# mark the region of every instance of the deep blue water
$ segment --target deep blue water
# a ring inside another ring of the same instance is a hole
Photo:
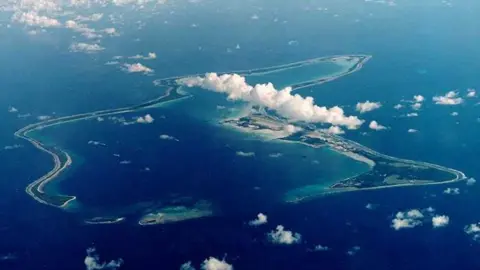
[[[198,199],[210,199],[218,211],[214,217],[161,226],[139,227],[132,221],[110,226],[87,226],[80,220],[83,216],[40,205],[25,194],[24,186],[51,168],[49,157],[11,135],[17,129],[33,121],[35,116],[46,114],[64,115],[137,103],[159,94],[151,81],[156,78],[201,72],[254,68],[287,63],[326,55],[360,53],[374,56],[360,72],[312,89],[303,89],[300,93],[314,96],[318,104],[342,106],[353,115],[356,102],[368,100],[383,102],[384,108],[361,116],[366,120],[376,120],[392,129],[382,132],[349,132],[346,136],[389,155],[432,162],[462,170],[469,176],[480,178],[477,162],[480,149],[477,100],[467,100],[465,104],[452,108],[433,105],[431,97],[454,89],[479,88],[480,49],[478,35],[477,2],[464,0],[449,8],[436,1],[404,1],[393,7],[353,0],[278,3],[272,0],[258,1],[232,1],[231,5],[218,7],[218,1],[207,1],[193,9],[175,4],[144,20],[148,23],[141,32],[126,24],[123,36],[104,41],[106,52],[90,55],[68,53],[69,34],[61,31],[29,37],[21,27],[0,28],[0,55],[9,65],[0,65],[0,116],[0,146],[21,143],[23,148],[0,152],[0,254],[15,253],[18,259],[0,262],[0,269],[84,269],[85,248],[94,245],[105,260],[121,257],[126,261],[123,269],[177,269],[181,263],[190,260],[197,265],[208,256],[224,257],[238,269],[453,269],[478,269],[480,245],[462,231],[465,225],[480,221],[477,186],[468,187],[463,183],[452,185],[461,188],[462,195],[443,196],[444,186],[407,188],[352,193],[321,198],[297,205],[278,203],[285,191],[342,169],[342,162],[313,168],[308,160],[319,154],[310,149],[245,138],[234,132],[226,131],[186,113],[191,102],[148,111],[156,118],[155,124],[126,126],[91,121],[76,123],[46,132],[49,139],[72,151],[81,161],[60,184],[61,191],[76,193],[84,205],[103,212],[137,203],[159,201],[176,192]],[[447,228],[433,229],[429,223],[410,230],[394,231],[390,226],[392,217],[397,211],[431,206],[451,218]],[[146,63],[156,70],[155,76],[126,75],[116,67],[103,65],[115,55],[131,55],[155,50],[160,58]],[[279,224],[302,235],[304,240],[300,245],[276,246],[266,242],[265,234]],[[427,99],[417,118],[400,118],[409,110],[397,111],[391,108],[402,99],[410,99],[415,94],[423,94]],[[254,229],[245,224],[261,210],[268,215],[269,224]],[[22,120],[5,111],[11,104],[23,112],[33,116]],[[158,140],[159,134],[170,134],[180,139],[180,143]],[[332,249],[323,253],[306,251],[319,243]],[[256,151],[255,158],[236,157],[235,151]],[[114,152],[133,163],[120,167]],[[89,139],[108,143],[105,148],[88,145]],[[267,155],[274,152],[289,153],[274,161]],[[353,245],[362,247],[355,256],[346,253]],[[367,202],[379,205],[375,210],[364,209]],[[137,21],[136,15],[125,14],[126,20]],[[315,11],[316,7],[330,7],[328,12]],[[419,133],[407,134],[409,128],[419,129]],[[257,21],[249,19],[254,13],[261,18]],[[299,45],[288,45],[289,40],[297,40]],[[449,115],[453,110],[460,113],[456,118]],[[152,168],[150,172],[141,172],[144,167]]]

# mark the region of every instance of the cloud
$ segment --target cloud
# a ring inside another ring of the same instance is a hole
[[[160,139],[165,140],[170,140],[179,142],[178,141],[180,140],[172,136],[165,134],[163,134],[159,136]]]
[[[466,184],[469,185],[474,185],[476,183],[476,179],[472,178],[468,178],[470,179],[467,179]]]
[[[249,225],[252,226],[257,226],[265,224],[268,222],[267,217],[267,216],[262,213],[259,213],[256,219],[249,221]]]
[[[153,73],[153,70],[139,63],[134,63],[136,64],[124,64],[124,70],[129,73]]]
[[[36,118],[40,121],[44,121],[47,120],[51,118],[51,116],[45,115],[41,115]]]
[[[453,116],[457,116],[460,114],[457,112],[453,112],[449,115]]]
[[[359,246],[354,246],[348,250],[347,253],[349,256],[353,256],[361,250],[361,247]]]
[[[419,131],[415,129],[408,129],[408,133],[415,133]]]
[[[330,126],[329,128],[324,130],[325,131],[330,134],[333,134],[340,135],[345,133],[340,127],[336,126]]]
[[[391,227],[397,230],[408,228],[413,228],[417,226],[422,225],[422,220],[425,216],[417,209],[413,209],[406,212],[398,212],[395,217],[392,221],[392,223]]]
[[[415,103],[411,105],[411,108],[414,110],[420,110],[422,106],[422,103]]]
[[[13,144],[15,145],[10,145],[4,146],[4,148],[2,149],[7,150],[12,150],[16,149],[21,148],[24,146],[19,144]]]
[[[201,269],[204,270],[233,270],[233,266],[232,265],[227,263],[224,259],[220,261],[217,258],[211,257],[208,259],[204,260],[204,261],[201,266]]]
[[[433,217],[432,218],[432,224],[434,228],[438,228],[447,226],[449,223],[449,217],[445,215],[437,215]]]
[[[83,43],[79,42],[81,43],[74,43],[70,45],[70,51],[74,52],[93,53],[95,53],[104,50],[105,48],[97,44],[91,44]]]
[[[371,102],[367,100],[366,102],[362,103],[360,102],[356,104],[356,110],[360,112],[360,113],[364,113],[378,109],[382,106],[380,102]]]
[[[136,122],[139,123],[145,124],[149,124],[154,122],[154,118],[149,114],[144,115],[146,116],[141,117],[141,116],[136,119]]]
[[[398,110],[404,107],[402,104],[397,104],[394,106],[395,107],[393,108]]]
[[[82,16],[80,15],[75,18],[76,21],[91,21],[95,22],[100,20],[102,19],[104,14],[102,13],[95,13],[88,16]]]
[[[476,90],[471,88],[469,89],[467,89],[467,93],[466,97],[467,97],[471,98],[476,97]]]
[[[420,103],[424,101],[426,99],[421,95],[414,95],[414,97],[413,97],[415,102],[418,103]]]
[[[413,113],[409,113],[405,116],[410,117],[418,117],[418,113],[414,112]]]
[[[345,126],[351,129],[355,129],[362,125],[363,121],[354,116],[345,116],[343,109],[337,106],[331,108],[321,107],[314,104],[314,100],[311,96],[305,98],[297,94],[291,95],[292,88],[288,87],[281,90],[276,90],[272,83],[260,84],[253,86],[247,84],[244,77],[237,74],[226,74],[219,76],[215,73],[208,73],[203,77],[190,77],[179,79],[177,83],[190,87],[198,87],[212,91],[228,94],[228,100],[240,100],[268,108],[274,110],[281,116],[294,121],[302,121],[316,123],[326,123],[334,125]]]
[[[29,26],[34,26],[44,28],[59,27],[63,26],[62,25],[58,20],[44,16],[39,15],[36,11],[30,11],[28,12],[16,13],[12,16],[12,20],[21,23],[25,24]]]
[[[472,236],[474,240],[478,240],[480,237],[480,223],[475,223],[473,224],[467,225],[464,229],[465,233]]]
[[[291,124],[286,124],[288,125],[283,126],[283,129],[286,133],[291,134],[304,130],[302,129],[303,128],[297,127]]]
[[[446,194],[452,195],[456,195],[460,194],[460,192],[459,188],[448,188],[444,190],[443,193]]]
[[[380,130],[385,130],[386,128],[385,126],[381,125],[376,121],[371,121],[369,125],[369,128],[375,130],[379,131]]]
[[[237,156],[246,157],[251,157],[255,156],[255,153],[253,152],[249,152],[237,151],[236,154]]]
[[[89,140],[91,141],[88,141],[89,146],[90,145],[101,146],[107,146],[106,144],[98,141]]]
[[[130,59],[134,59],[151,60],[156,59],[157,57],[156,53],[150,52],[145,56],[141,55],[137,54],[138,55],[127,57]]]
[[[450,91],[443,96],[434,96],[433,99],[434,103],[440,105],[458,105],[462,103],[463,103],[463,99],[460,97],[458,97],[458,92],[452,91]]]
[[[314,251],[328,251],[330,248],[327,246],[317,245],[314,247]]]
[[[10,113],[14,113],[18,112],[18,109],[12,106],[11,105],[8,109],[9,114]]]
[[[185,263],[180,266],[180,270],[195,270],[195,268],[193,267],[191,262],[190,261]]]
[[[87,255],[85,258],[84,262],[87,270],[93,270],[112,269],[114,270],[120,268],[123,263],[122,259],[113,260],[108,263],[104,262],[100,262],[100,258],[96,252],[95,248],[91,248],[87,249]]]
[[[369,203],[364,207],[369,210],[374,210],[376,207],[376,205]]]
[[[269,241],[275,244],[282,244],[287,245],[300,243],[301,239],[301,235],[298,233],[293,233],[292,231],[284,230],[284,226],[280,225],[278,225],[275,230],[268,233],[267,236]]]
[[[117,36],[119,35],[116,29],[112,27],[108,27],[110,28],[106,28],[101,31],[111,36]]]
[[[281,153],[273,153],[269,154],[269,157],[274,158],[278,158],[283,156],[283,154]]]

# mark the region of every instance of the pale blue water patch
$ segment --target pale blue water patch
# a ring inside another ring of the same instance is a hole
[[[182,91],[184,91],[190,95],[192,95],[192,97],[165,105],[169,108],[191,116],[198,119],[209,122],[218,123],[220,120],[235,116],[240,114],[246,110],[248,111],[248,104],[242,101],[232,101],[227,99],[227,94],[215,92],[195,87],[190,88],[182,87]]]
[[[309,64],[299,67],[281,69],[265,73],[255,74],[246,76],[247,82],[252,85],[262,83],[266,83],[270,82],[274,83],[275,87],[279,89],[295,84],[316,80],[334,75],[348,70],[349,66],[339,64],[327,61]]]

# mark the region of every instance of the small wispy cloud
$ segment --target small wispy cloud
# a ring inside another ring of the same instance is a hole
[[[175,137],[170,135],[164,134],[163,134],[159,136],[160,139],[165,140],[175,141],[179,141],[180,140]]]
[[[156,53],[152,52],[149,52],[146,56],[138,54],[133,56],[128,57],[128,59],[134,59],[151,60],[156,59],[157,57]]]
[[[255,153],[253,152],[247,152],[241,151],[237,151],[236,154],[237,156],[244,157],[254,157],[255,155]]]
[[[458,188],[448,188],[444,190],[443,193],[446,194],[452,195],[456,195],[460,194],[460,189]]]
[[[103,269],[115,270],[119,268],[123,265],[123,261],[121,258],[116,260],[113,260],[107,263],[108,262],[101,262],[99,256],[96,252],[96,248],[91,248],[87,249],[87,255],[85,258],[84,263],[86,267],[87,270],[105,270]]]
[[[74,43],[69,46],[71,52],[75,52],[92,53],[96,53],[100,51],[103,51],[105,48],[97,44],[79,43]]]
[[[382,106],[380,102],[371,102],[367,100],[366,102],[360,102],[356,104],[356,110],[360,112],[360,113],[364,113],[378,109]]]
[[[466,184],[470,186],[475,184],[476,183],[476,179],[472,178],[468,178],[470,179],[467,179]]]

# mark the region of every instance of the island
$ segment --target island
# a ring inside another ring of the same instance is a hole
[[[285,201],[296,203],[322,195],[335,193],[385,188],[449,183],[466,179],[466,175],[457,170],[429,163],[391,157],[368,148],[358,143],[330,133],[316,125],[305,123],[298,123],[303,130],[284,136],[280,136],[274,139],[287,143],[297,143],[316,148],[325,147],[368,165],[369,170],[360,174],[337,182],[326,188],[318,186],[308,186],[289,191],[285,196]],[[167,103],[193,97],[191,93],[185,91],[184,87],[179,83],[181,79],[204,74],[195,74],[154,80],[155,85],[166,89],[165,94],[159,97],[141,104],[132,106],[85,113],[51,119],[31,124],[15,132],[15,136],[29,142],[38,149],[51,156],[53,163],[53,168],[26,187],[26,192],[37,201],[44,204],[65,209],[75,200],[77,196],[60,194],[53,189],[45,189],[50,184],[72,165],[73,161],[67,151],[56,146],[52,146],[35,138],[35,131],[65,124],[99,117],[124,114],[153,108]],[[329,82],[359,71],[372,56],[366,55],[341,55],[339,56],[321,57],[288,64],[255,69],[224,72],[218,72],[218,74],[236,73],[252,81],[278,80],[280,85],[290,86],[293,91]],[[279,134],[288,121],[263,108],[255,107],[249,113],[235,118],[226,118],[219,121],[220,126],[235,128],[250,133],[272,132]],[[167,206],[144,214],[137,223],[141,225],[163,224],[213,215],[211,208],[202,203],[191,206]],[[123,221],[123,217],[96,217],[84,221],[89,224],[109,224]],[[294,72],[296,76],[285,76],[286,72]],[[293,78],[285,81],[286,77]]]

